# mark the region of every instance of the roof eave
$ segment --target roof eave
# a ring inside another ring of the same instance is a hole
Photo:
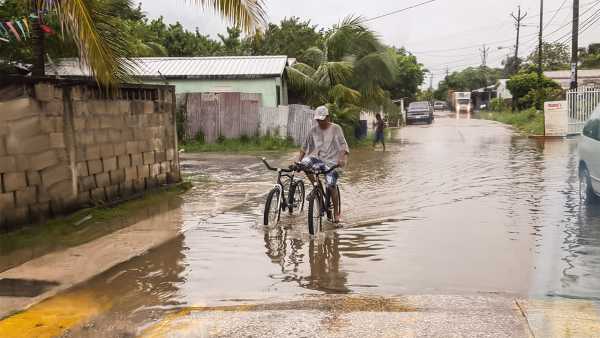
[[[274,78],[281,77],[281,74],[253,74],[239,75],[234,75],[162,75],[135,75],[136,78],[143,80],[231,80],[254,79],[261,79]]]

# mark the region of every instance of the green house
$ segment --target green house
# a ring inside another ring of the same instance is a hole
[[[257,93],[262,95],[262,105],[266,107],[275,107],[288,104],[288,91],[285,70],[291,59],[286,56],[225,56],[223,57],[162,57],[136,58],[135,77],[145,84],[167,84],[174,85],[176,89],[176,94],[207,92],[228,92]],[[55,65],[49,65],[47,73],[65,77],[88,77],[89,73],[86,67],[81,65],[77,59],[62,59]]]

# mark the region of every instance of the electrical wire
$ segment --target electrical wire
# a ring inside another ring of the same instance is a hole
[[[408,11],[408,10],[423,6],[427,4],[434,2],[438,0],[429,0],[413,5],[400,9],[392,11],[387,13],[363,20],[363,22],[369,22],[385,17],[403,12]]]
[[[563,0],[562,4],[561,5],[558,10],[554,13],[553,17],[549,20],[543,28],[543,30],[544,30],[549,27],[551,23],[552,23],[564,6],[566,4],[567,0]]]

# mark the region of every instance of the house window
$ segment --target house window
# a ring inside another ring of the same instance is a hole
[[[277,105],[278,107],[281,103],[281,88],[278,84],[276,87],[276,91]]]

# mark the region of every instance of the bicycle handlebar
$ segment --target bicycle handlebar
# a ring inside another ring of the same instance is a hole
[[[325,175],[341,167],[339,166],[341,165],[335,165],[330,168],[329,169],[324,171],[316,172],[312,169],[301,163],[297,162],[292,165],[287,169],[273,167],[267,162],[266,158],[262,157],[261,160],[269,170],[274,171],[279,171],[289,173],[289,172],[298,171],[303,171],[308,173],[317,174],[323,174]]]
[[[270,166],[268,162],[267,163],[266,158],[262,157],[261,160],[269,170],[275,171],[288,172],[292,172],[293,170],[291,168],[289,169],[275,168]]]
[[[312,169],[301,163],[295,163],[295,165],[291,167],[298,171],[303,171],[309,173],[316,174],[321,175],[319,174],[323,174],[325,175],[341,167],[337,164],[333,166],[327,170],[323,171],[318,171],[318,172]]]

